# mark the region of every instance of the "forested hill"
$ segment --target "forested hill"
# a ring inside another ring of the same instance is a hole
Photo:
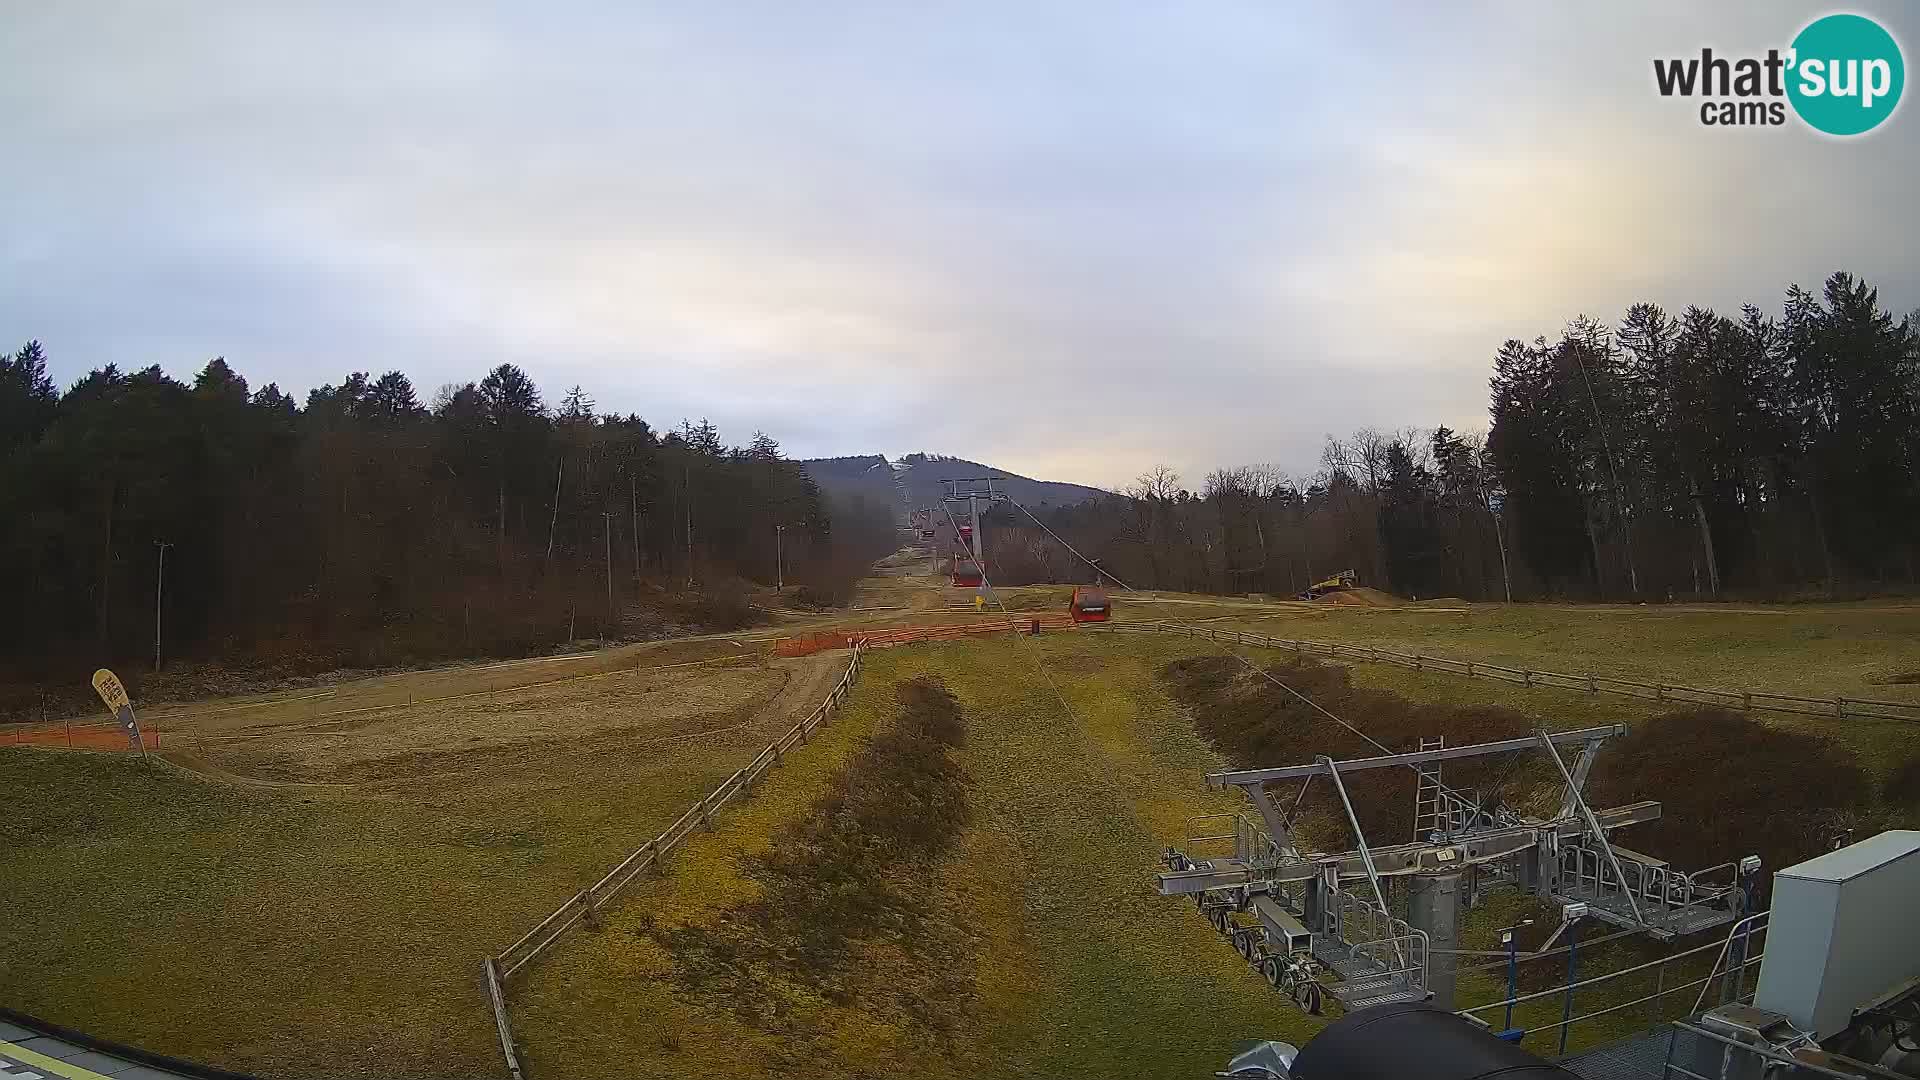
[[[914,453],[901,458],[897,464],[907,499],[912,508],[937,505],[945,491],[942,480],[994,477],[996,489],[1005,491],[1015,500],[1031,508],[1071,506],[1101,497],[1107,493],[1099,489],[1071,483],[1038,480],[959,457]]]
[[[846,593],[870,560],[892,549],[892,522],[836,518],[817,487],[767,434],[733,447],[705,420],[662,433],[637,415],[602,415],[578,386],[551,405],[524,370],[503,364],[476,382],[446,386],[424,404],[403,372],[354,373],[296,399],[273,384],[256,388],[221,358],[183,384],[154,367],[128,374],[108,365],[59,392],[38,341],[0,359],[0,594],[16,617],[0,622],[0,682],[44,679],[81,688],[93,667],[120,664],[132,676],[151,664],[158,590],[163,658],[263,665],[293,672],[407,663],[449,656],[517,654],[591,637],[643,637],[736,625],[747,617],[746,590],[775,582],[778,529],[787,584],[809,584],[820,599]]]
[[[937,505],[946,491],[941,480],[994,477],[996,487],[1029,507],[1077,505],[1108,493],[1078,484],[1037,480],[963,458],[914,452],[892,463],[879,454],[802,460],[799,466],[828,494],[842,500],[858,499],[869,505],[889,505],[902,520],[909,509]]]
[[[854,456],[803,460],[798,462],[801,469],[828,496],[844,505],[882,508],[897,522],[903,522],[905,507],[895,474],[887,459],[879,455]]]

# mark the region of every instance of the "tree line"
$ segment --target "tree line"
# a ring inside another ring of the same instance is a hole
[[[1135,587],[1288,594],[1349,567],[1367,584],[1412,596],[1491,600],[1556,598],[1637,601],[1738,596],[1758,598],[1835,597],[1914,587],[1920,534],[1920,312],[1895,319],[1869,284],[1837,272],[1818,295],[1793,286],[1778,316],[1746,304],[1735,318],[1693,305],[1674,315],[1652,303],[1633,304],[1614,327],[1579,316],[1555,339],[1507,340],[1494,355],[1486,436],[1438,428],[1328,436],[1317,468],[1300,475],[1260,465],[1216,470],[1194,492],[1172,469],[1156,468],[1118,495],[1046,514],[1047,525]],[[1091,575],[1025,522],[1003,517],[997,580],[1086,580]]]
[[[842,600],[868,562],[894,545],[887,513],[837,520],[827,500],[771,436],[757,433],[745,447],[728,446],[706,420],[660,434],[638,415],[602,415],[578,386],[551,407],[524,370],[504,363],[476,382],[446,385],[426,404],[403,372],[355,373],[295,400],[273,383],[256,390],[222,358],[184,384],[154,367],[127,373],[106,365],[59,392],[37,341],[0,360],[0,588],[15,616],[0,624],[0,656],[18,674],[33,676],[151,659],[157,608],[163,657],[251,659],[301,667],[378,666],[446,655],[514,655],[581,637],[646,637],[681,629],[724,629],[746,618],[745,590],[784,579],[805,603]]]

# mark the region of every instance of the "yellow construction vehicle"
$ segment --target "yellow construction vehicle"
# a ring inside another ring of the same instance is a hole
[[[1354,588],[1357,584],[1357,576],[1354,570],[1347,569],[1313,584],[1305,591],[1299,594],[1297,598],[1301,600],[1312,600],[1328,593]]]

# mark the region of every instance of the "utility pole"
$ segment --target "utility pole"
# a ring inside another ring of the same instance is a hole
[[[775,527],[776,541],[776,591],[784,589],[783,566],[783,550],[782,541],[785,525],[776,523]]]
[[[637,481],[630,471],[630,495],[632,514],[634,573],[636,581],[640,574],[640,557],[641,553],[639,519],[637,497]]]
[[[156,540],[154,542],[158,552],[158,566],[156,578],[154,659],[154,671],[159,672],[161,665],[161,606],[163,594],[165,550],[173,544]]]
[[[605,523],[606,581],[610,625],[616,619],[616,611],[614,598],[613,571],[611,557],[611,524],[612,512],[602,512]]]
[[[685,522],[686,532],[685,537],[687,564],[687,587],[692,588],[695,583],[695,577],[693,555],[693,534],[691,517],[692,507],[690,480],[690,464],[683,461],[683,493],[685,505]]]

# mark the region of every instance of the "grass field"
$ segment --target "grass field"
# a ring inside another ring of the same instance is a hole
[[[637,704],[625,727],[586,726],[581,716],[598,702],[542,711],[509,694],[469,702],[465,737],[433,719],[428,740],[407,748],[382,731],[379,754],[342,753],[335,739],[264,739],[215,758],[212,777],[157,759],[24,748],[0,751],[0,786],[10,800],[0,836],[0,1002],[49,1019],[147,1048],[274,1077],[490,1075],[499,1060],[478,988],[478,964],[703,794],[825,695],[844,660],[823,656],[714,674],[706,666],[675,669],[687,683],[675,691],[667,672],[623,673],[590,683],[609,707],[630,693],[678,701],[648,730]],[[357,777],[360,783],[277,782],[285,776]],[[687,707],[706,695],[711,708]]]
[[[794,1076],[1207,1075],[1247,1038],[1305,1038],[1316,1025],[1263,985],[1192,910],[1150,888],[1162,844],[1186,836],[1189,816],[1234,808],[1236,797],[1205,791],[1200,774],[1221,764],[1157,678],[1166,662],[1214,647],[1168,636],[1063,633],[876,651],[846,710],[818,738],[673,857],[670,875],[635,884],[598,930],[572,934],[512,987],[514,1021],[535,1076],[738,1075],[766,1068]],[[111,1038],[271,1077],[495,1075],[500,1062],[477,979],[479,963],[672,819],[826,694],[845,654],[767,663],[755,647],[780,630],[511,664],[457,667],[167,709],[182,735],[170,760],[0,747],[0,911],[0,1002]],[[744,870],[782,826],[806,818],[836,768],[890,719],[895,684],[927,673],[941,676],[965,712],[974,821],[928,876],[924,946],[951,969],[941,1039],[923,1039],[929,1018],[882,990],[918,979],[886,945],[866,952],[871,977],[842,995],[784,997],[772,1026],[678,980],[661,929],[713,927],[758,887]],[[1525,666],[1805,692],[1920,700],[1920,686],[1888,681],[1920,665],[1920,613],[1894,605],[1728,610],[1474,606],[1466,610],[1335,608],[1191,598],[1177,605],[1119,596],[1118,618],[1207,619],[1272,635],[1347,641]],[[1652,704],[1355,663],[1352,682],[1439,704],[1506,704],[1556,728],[1649,718]],[[794,620],[793,626],[934,624],[981,616],[912,563],[898,575],[870,580],[853,611]],[[1911,725],[1766,716],[1766,724],[1828,736],[1858,754],[1876,780],[1915,753]],[[1064,589],[1008,590],[1012,608],[1039,611],[1064,603]],[[1635,1011],[1577,1031],[1575,1045],[1645,1022]],[[1463,1003],[1499,996],[1497,975],[1462,979]],[[1468,931],[1486,934],[1500,912],[1482,908]],[[1537,1021],[1558,1009],[1551,1001],[1522,1012]]]
[[[1116,613],[1127,620],[1209,620],[1209,625],[1251,630],[1271,636],[1354,643],[1520,667],[1730,688],[1920,702],[1920,606],[1901,604],[1770,606],[1469,605],[1463,608],[1362,608],[1280,603],[1221,606],[1204,603],[1161,603],[1116,596]]]
[[[1127,642],[1055,634],[1014,647],[1003,641],[906,648],[874,653],[833,738],[848,741],[881,721],[894,682],[935,674],[957,695],[969,723],[964,761],[973,778],[977,818],[957,857],[941,871],[942,919],[972,943],[968,984],[973,1002],[954,1047],[947,1051],[900,1037],[909,1026],[851,1003],[820,1002],[805,1026],[816,1033],[798,1053],[744,1028],[729,1004],[681,994],[652,935],[661,926],[697,926],[725,911],[744,882],[742,862],[763,847],[772,823],[801,810],[826,776],[826,753],[789,766],[753,803],[679,857],[672,875],[641,888],[601,934],[574,937],[554,961],[535,970],[515,1015],[531,1066],[584,1074],[617,1069],[653,1076],[742,1075],[770,1059],[786,1060],[783,1076],[926,1075],[930,1076],[1205,1075],[1249,1037],[1303,1037],[1313,1025],[1260,982],[1184,902],[1158,897],[1150,886],[1163,843],[1186,834],[1188,816],[1232,808],[1233,798],[1204,790],[1201,773],[1220,764],[1155,682],[1154,672],[1186,643]],[[1069,715],[1030,663],[1043,658],[1073,712]]]

